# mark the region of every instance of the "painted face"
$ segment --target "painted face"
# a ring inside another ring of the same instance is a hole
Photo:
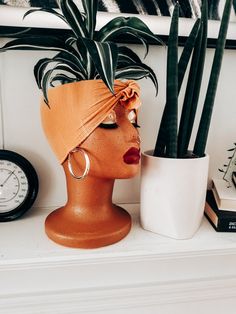
[[[136,120],[137,120],[136,113],[134,110],[128,110],[118,104],[114,109],[85,141],[79,146],[82,148],[88,153],[90,161],[90,167],[89,176],[112,179],[125,178],[130,178],[137,174],[139,169],[140,151],[140,143]],[[80,164],[79,160],[80,156],[75,156]]]

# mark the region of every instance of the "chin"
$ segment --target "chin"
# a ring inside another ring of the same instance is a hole
[[[136,165],[130,165],[126,166],[126,170],[125,168],[124,171],[117,176],[115,177],[118,179],[127,179],[131,178],[135,176],[139,173],[140,165],[138,164],[134,164]]]

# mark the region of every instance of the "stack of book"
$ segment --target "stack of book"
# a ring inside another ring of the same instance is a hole
[[[216,231],[223,232],[236,232],[236,188],[233,186],[228,188],[227,182],[221,179],[213,179],[212,190],[208,190],[207,192],[205,208],[205,215]]]

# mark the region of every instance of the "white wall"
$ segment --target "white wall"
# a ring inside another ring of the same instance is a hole
[[[0,143],[1,147],[19,152],[29,159],[35,167],[40,179],[40,191],[36,206],[59,206],[66,200],[64,175],[45,138],[41,128],[39,116],[39,99],[41,94],[36,85],[33,75],[33,67],[39,58],[50,54],[44,52],[10,51],[0,55],[1,100],[2,122],[2,127],[0,131]],[[228,155],[226,151],[236,140],[236,126],[235,122],[236,112],[236,87],[235,83],[236,63],[236,51],[226,49],[217,93],[207,149],[211,159],[210,164],[209,178],[220,175],[217,169],[223,165],[227,160]],[[162,111],[165,101],[165,83],[166,49],[158,46],[151,46],[146,62],[153,68],[157,75],[159,83],[159,94],[155,98],[155,91],[150,80],[144,80],[140,82],[142,90],[142,99],[143,105],[140,111],[140,118],[139,122],[141,126],[142,150],[153,148]],[[139,178],[129,180],[121,180],[115,184],[114,202],[139,202]],[[206,72],[203,85],[205,90],[213,52],[210,48],[207,53]],[[142,57],[144,52],[142,47],[133,45],[132,46]],[[200,101],[202,104],[203,98],[202,94]]]

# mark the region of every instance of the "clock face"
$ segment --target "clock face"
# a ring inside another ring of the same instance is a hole
[[[6,150],[0,150],[0,222],[4,222],[9,221],[16,219],[20,217],[27,211],[31,208],[37,196],[38,190],[38,179],[37,174],[34,168],[30,162],[24,157],[19,154],[12,151]]]
[[[18,207],[22,203],[23,203],[28,193],[28,180],[24,172],[18,165],[13,162],[6,160],[1,160],[0,163],[0,213],[4,213],[14,209]]]

